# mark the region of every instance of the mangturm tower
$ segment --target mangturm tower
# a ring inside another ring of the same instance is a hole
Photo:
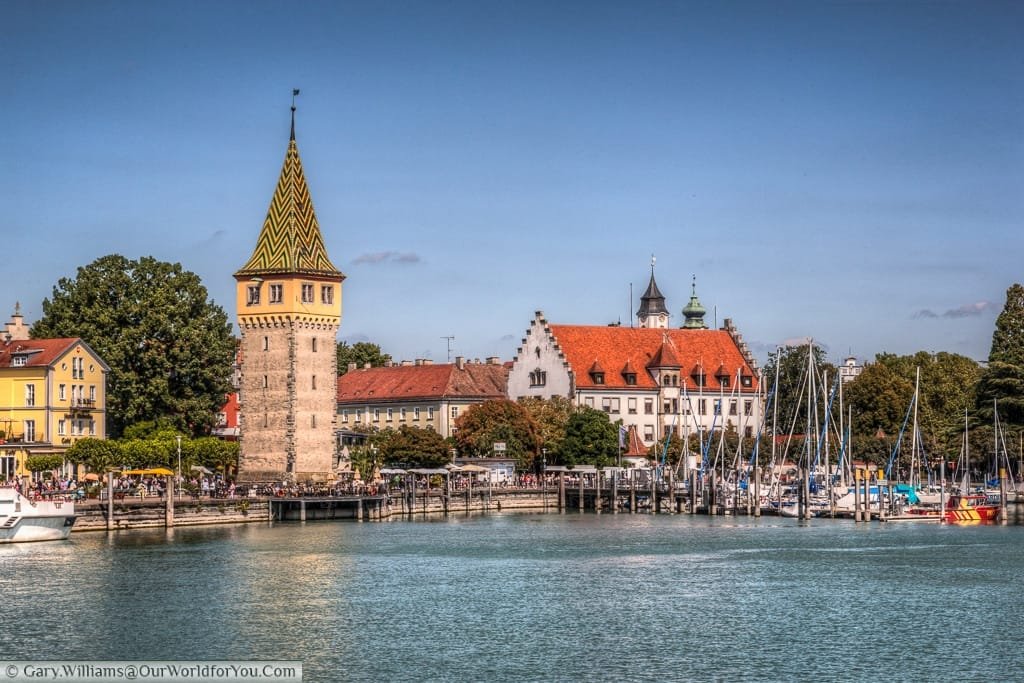
[[[239,480],[247,482],[270,481],[321,481],[331,476],[334,460],[334,433],[336,414],[336,337],[340,323],[342,298],[341,284],[345,277],[329,259],[311,200],[295,139],[295,108],[293,100],[290,138],[281,174],[251,258],[236,272],[238,321],[241,334],[240,439]]]

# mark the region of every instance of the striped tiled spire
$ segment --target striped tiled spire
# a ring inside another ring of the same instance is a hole
[[[314,210],[294,137],[294,121],[284,164],[268,212],[254,250],[248,262],[234,274],[236,278],[273,274],[291,274],[318,275],[336,278],[344,277],[329,259]]]

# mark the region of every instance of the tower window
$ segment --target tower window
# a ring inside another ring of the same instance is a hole
[[[283,285],[278,283],[269,285],[269,303],[274,304],[278,304],[283,302]]]
[[[268,388],[268,377],[267,375],[263,375],[262,380],[262,387],[264,388]]]
[[[312,352],[317,352],[317,338],[313,337],[311,341],[312,341]]]
[[[317,387],[317,379],[316,375],[313,375],[311,379],[311,389],[316,391]]]
[[[269,350],[269,337],[264,335],[263,340],[262,349],[265,351]]]
[[[302,303],[313,303],[314,299],[314,286],[311,284],[303,283],[301,287],[301,297]]]
[[[311,417],[311,427],[314,428],[317,426],[316,423],[316,414],[312,414]]]
[[[247,305],[251,306],[260,304],[260,285],[250,285],[247,289]]]
[[[333,296],[334,290],[332,285],[323,285],[321,288],[321,298],[323,304],[333,304]]]

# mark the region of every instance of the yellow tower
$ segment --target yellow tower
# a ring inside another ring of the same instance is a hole
[[[331,477],[334,463],[336,408],[336,336],[340,325],[343,275],[329,260],[316,217],[295,140],[295,107],[293,102],[290,138],[284,164],[264,223],[250,260],[235,273],[238,319],[241,336],[240,439],[239,480],[247,482],[274,481],[321,481]]]

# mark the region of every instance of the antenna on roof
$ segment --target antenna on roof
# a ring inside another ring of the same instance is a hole
[[[452,342],[453,342],[455,338],[454,334],[450,336],[444,336],[440,337],[447,340],[447,362],[450,363],[451,361]]]
[[[632,304],[633,298],[633,290],[632,281],[629,284],[629,306],[627,310],[627,317],[630,321],[630,326],[632,329],[634,325],[633,322]]]

